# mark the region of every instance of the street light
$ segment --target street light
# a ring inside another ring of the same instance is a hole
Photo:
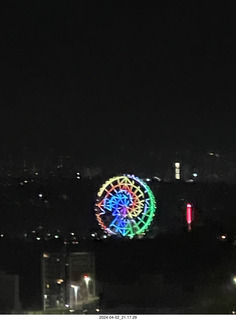
[[[77,303],[77,299],[79,286],[74,285],[70,285],[72,286],[70,287],[74,289],[74,301],[75,299],[74,304],[75,306]]]
[[[88,288],[89,282],[91,279],[88,275],[84,275],[84,280],[86,284],[87,293],[87,297],[89,295],[89,291]]]
[[[234,276],[233,278],[233,282],[236,286],[236,276]]]

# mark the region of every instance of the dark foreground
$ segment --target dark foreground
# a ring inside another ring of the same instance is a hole
[[[152,313],[171,314],[232,313],[236,299],[236,287],[233,281],[236,259],[236,249],[233,238],[228,237],[226,241],[218,240],[213,230],[203,228],[199,228],[190,233],[184,232],[180,234],[162,234],[153,239],[131,240],[114,240],[110,239],[82,241],[77,246],[68,246],[67,250],[80,251],[86,250],[95,252],[96,262],[96,280],[97,294],[100,298],[99,305],[100,313],[136,313],[147,314]],[[61,251],[64,245],[61,241],[54,241],[37,244],[5,239],[0,241],[1,269],[11,273],[18,274],[20,278],[20,297],[23,311],[42,309],[40,256],[44,250]]]

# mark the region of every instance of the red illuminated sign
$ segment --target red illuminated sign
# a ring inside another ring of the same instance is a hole
[[[187,224],[191,224],[193,219],[192,209],[192,205],[189,203],[187,203],[187,207],[186,216]]]

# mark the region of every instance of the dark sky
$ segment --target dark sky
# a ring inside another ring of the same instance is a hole
[[[33,152],[44,153],[50,147],[60,153],[76,153],[85,159],[93,159],[94,163],[115,157],[121,161],[135,157],[143,158],[150,151],[157,153],[184,148],[199,150],[215,149],[224,151],[235,150],[236,129],[235,122],[236,83],[235,79],[236,61],[235,23],[236,19],[234,1],[225,1],[218,4],[207,1],[114,1],[87,1],[45,1],[7,0],[0,3],[0,75],[1,79],[0,96],[0,140],[3,151],[11,153],[18,152],[25,146]]]

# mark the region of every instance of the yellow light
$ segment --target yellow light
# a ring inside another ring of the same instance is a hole
[[[58,279],[57,282],[57,284],[60,284],[64,282],[64,280],[62,279]]]
[[[178,162],[175,163],[175,168],[180,168],[180,163]]]

